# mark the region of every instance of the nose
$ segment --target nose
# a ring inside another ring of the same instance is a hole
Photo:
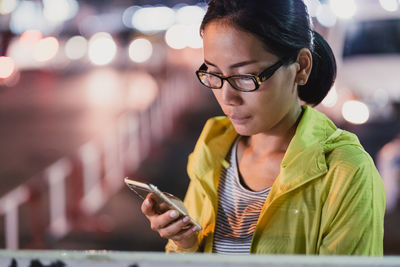
[[[241,92],[237,90],[236,90],[230,85],[228,81],[224,81],[224,83],[221,89],[220,88],[221,91],[223,103],[226,105],[234,106],[242,104]]]

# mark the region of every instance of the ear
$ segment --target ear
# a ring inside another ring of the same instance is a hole
[[[310,50],[306,48],[304,48],[299,51],[296,61],[297,65],[297,71],[295,81],[298,85],[305,85],[307,82],[311,72],[312,68],[312,55]]]

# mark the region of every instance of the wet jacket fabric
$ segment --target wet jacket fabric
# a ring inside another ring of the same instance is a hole
[[[332,254],[383,255],[383,220],[385,209],[385,194],[383,184],[371,157],[365,151],[354,134],[339,129],[323,114],[308,106],[303,106],[303,115],[281,163],[280,173],[273,185],[260,214],[251,245],[250,253],[269,254]],[[166,252],[212,252],[213,236],[215,229],[218,200],[217,189],[222,168],[230,165],[225,158],[237,135],[229,119],[225,117],[216,117],[208,120],[189,159],[187,169],[191,181],[184,201],[191,217],[201,224],[203,228],[199,235],[196,247],[184,250],[178,247],[170,240],[166,247]]]

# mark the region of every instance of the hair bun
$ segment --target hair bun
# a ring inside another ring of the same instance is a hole
[[[313,50],[312,48],[313,63],[312,70],[307,84],[300,86],[298,92],[300,99],[310,104],[317,105],[324,99],[327,94],[334,83],[336,76],[337,70],[336,61],[332,50],[329,45],[323,37],[316,31],[312,31],[313,35]]]

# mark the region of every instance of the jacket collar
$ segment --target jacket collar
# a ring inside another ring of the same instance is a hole
[[[336,126],[323,114],[308,106],[303,106],[304,111],[294,136],[291,141],[282,161],[280,173],[273,185],[268,198],[270,202],[277,197],[289,191],[291,191],[327,172],[327,167],[325,156],[324,145],[332,134],[337,135]],[[217,123],[223,127],[209,127],[205,126],[205,131],[209,131],[205,138],[200,138],[198,144],[201,153],[201,157],[204,162],[201,167],[195,166],[200,162],[194,159],[194,164],[189,163],[188,168],[189,174],[193,174],[199,181],[211,199],[217,199],[217,188],[222,167],[230,166],[225,159],[237,134],[228,118],[219,117]]]
[[[324,144],[330,135],[336,131],[336,126],[323,114],[316,111],[312,108],[308,106],[303,106],[304,112],[294,135],[282,160],[280,174],[274,184],[276,193],[279,194],[292,190],[318,177],[327,172],[327,167],[324,150]]]

